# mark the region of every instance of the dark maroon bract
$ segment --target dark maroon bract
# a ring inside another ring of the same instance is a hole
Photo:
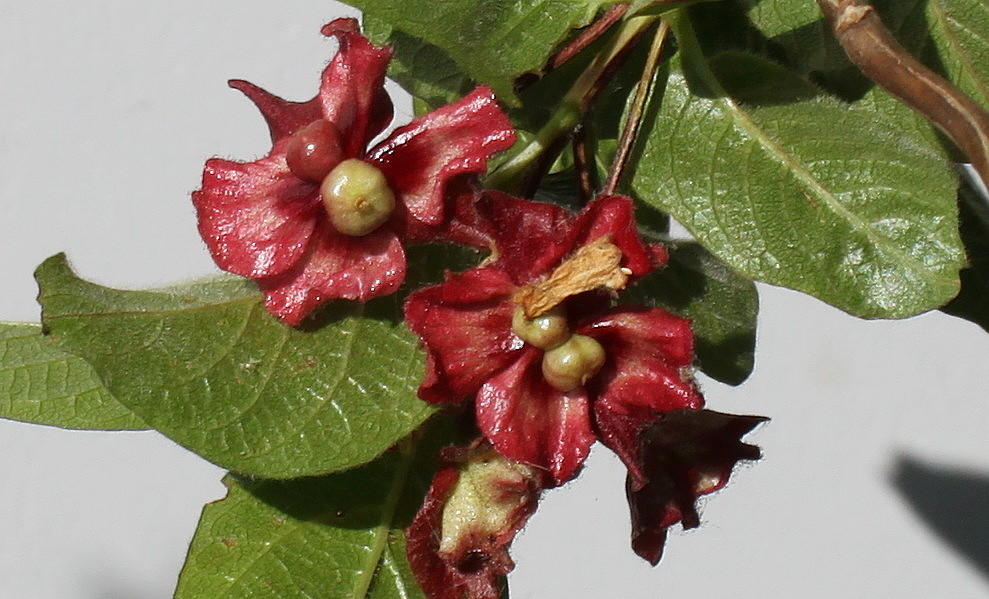
[[[374,46],[362,36],[354,19],[340,19],[327,24],[321,32],[338,40],[340,50],[323,72],[319,93],[307,102],[288,102],[244,81],[232,81],[230,85],[243,92],[259,107],[270,129],[273,147],[266,157],[246,164],[215,158],[206,162],[201,189],[193,194],[200,231],[216,263],[225,270],[255,279],[264,293],[267,310],[291,325],[297,324],[322,302],[337,298],[364,300],[394,292],[405,278],[406,262],[402,242],[428,241],[432,231],[444,226],[451,194],[472,188],[461,179],[485,171],[488,157],[514,143],[514,130],[489,89],[481,86],[456,103],[437,110],[394,130],[381,143],[368,147],[391,121],[393,108],[383,86],[391,50]]]
[[[642,470],[639,479],[630,473],[625,487],[631,511],[632,545],[635,552],[655,566],[662,556],[668,529],[678,522],[686,530],[700,525],[696,502],[699,497],[718,491],[726,485],[733,469],[739,461],[760,459],[762,451],[756,446],[742,442],[741,438],[767,419],[763,417],[726,414],[707,410],[683,410],[662,415],[639,430],[637,456]]]

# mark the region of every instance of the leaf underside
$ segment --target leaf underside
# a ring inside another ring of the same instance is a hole
[[[424,41],[440,49],[476,82],[491,86],[502,101],[511,104],[517,103],[513,87],[514,79],[521,74],[540,70],[554,49],[572,29],[587,25],[601,7],[614,3],[610,0],[475,0],[457,3],[454,9],[449,3],[432,0],[353,0],[352,4],[376,21],[387,23],[394,29]]]

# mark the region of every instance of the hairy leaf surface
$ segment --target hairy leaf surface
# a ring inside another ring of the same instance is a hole
[[[109,393],[87,362],[61,349],[53,338],[43,334],[41,325],[26,323],[0,323],[0,417],[25,422],[75,429],[118,430],[139,430],[147,428],[139,417],[126,408]]]
[[[628,292],[629,301],[663,308],[683,317],[690,318],[696,341],[695,348],[698,365],[703,372],[715,379],[733,385],[741,384],[753,370],[758,306],[758,295],[753,281],[739,275],[696,243],[677,243],[670,251],[670,260],[666,268],[651,273]]]
[[[275,597],[286,599],[406,599],[423,598],[406,561],[404,531],[420,503],[432,473],[431,452],[415,451],[404,444],[406,451],[391,450],[375,461],[357,469],[326,476],[288,481],[255,480],[227,477],[228,496],[205,507],[177,586],[176,599]]]
[[[376,20],[387,22],[395,29],[425,41],[441,49],[477,82],[491,85],[503,102],[516,103],[512,82],[518,75],[541,69],[554,48],[563,40],[571,29],[589,24],[600,7],[610,4],[612,0],[474,0],[453,2],[432,0],[354,0],[353,4]]]
[[[61,254],[44,262],[36,273],[41,289],[44,322],[58,341],[91,364],[109,390],[146,423],[209,460],[234,471],[274,478],[315,475],[352,467],[371,460],[415,428],[433,411],[414,394],[422,371],[422,357],[414,337],[401,324],[400,302],[394,297],[369,303],[335,302],[298,329],[286,326],[266,312],[252,283],[230,278],[178,288],[154,291],[123,291],[105,288],[75,277]]]
[[[943,312],[974,322],[989,333],[989,206],[986,199],[969,185],[963,185],[959,191],[959,201],[961,220],[961,231],[969,261],[968,267],[961,271],[961,290],[957,297],[942,308]]]
[[[390,46],[394,54],[388,68],[388,75],[400,84],[411,95],[422,102],[430,111],[454,102],[471,90],[473,84],[470,78],[443,49],[396,29],[389,24],[371,15],[366,15],[363,24],[364,33],[376,44]]]
[[[955,177],[938,148],[916,130],[906,130],[873,109],[847,105],[826,96],[740,101],[729,95],[717,73],[700,52],[688,21],[680,19],[677,33],[681,46],[636,171],[633,186],[641,199],[673,215],[693,233],[698,241],[743,275],[808,293],[861,317],[903,317],[941,306],[958,292],[958,271],[963,262],[954,197]],[[763,70],[769,75],[775,67],[767,63]],[[745,63],[763,60],[748,55]]]
[[[944,73],[965,92],[985,107],[989,107],[989,4],[981,0],[928,0],[926,14]]]

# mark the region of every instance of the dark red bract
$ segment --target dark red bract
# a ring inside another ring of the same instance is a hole
[[[612,307],[613,292],[581,288],[558,303],[572,338],[589,338],[603,349],[604,361],[574,388],[564,388],[546,378],[548,352],[523,340],[512,326],[522,292],[545,284],[567,263],[574,260],[587,247],[603,241],[608,248],[620,250],[620,271],[633,279],[647,273],[666,258],[663,249],[644,245],[636,233],[631,200],[619,196],[601,197],[576,216],[554,206],[529,202],[490,192],[473,209],[473,228],[488,239],[495,255],[489,265],[449,276],[444,283],[412,293],[406,302],[406,321],[422,340],[428,355],[427,374],[418,394],[428,402],[459,404],[475,396],[477,421],[482,432],[502,455],[515,461],[546,469],[558,485],[570,479],[584,461],[594,440],[600,438],[624,459],[632,472],[642,472],[633,450],[640,422],[652,419],[656,413],[700,408],[704,403],[692,380],[693,338],[688,321],[656,308]]]
[[[685,530],[700,525],[696,502],[699,497],[718,491],[726,485],[733,469],[740,460],[758,460],[762,456],[758,447],[742,442],[741,438],[767,419],[763,417],[725,414],[708,410],[686,410],[664,414],[639,430],[636,458],[641,468],[640,477],[629,475],[626,486],[632,521],[632,546],[636,553],[654,565],[661,559],[669,527],[679,522]]]
[[[488,157],[514,143],[514,130],[489,89],[481,86],[456,103],[423,116],[395,130],[373,148],[368,145],[391,121],[393,108],[383,86],[391,50],[374,46],[362,36],[354,19],[339,19],[325,26],[322,32],[339,40],[339,52],[324,70],[318,95],[306,102],[288,102],[244,81],[231,81],[231,86],[244,92],[260,109],[270,129],[273,147],[266,157],[246,164],[215,158],[206,162],[201,189],[193,194],[201,234],[217,264],[225,270],[255,279],[264,293],[268,310],[293,326],[324,301],[336,298],[364,300],[394,292],[405,278],[406,263],[402,242],[426,240],[448,220],[447,208],[452,190],[463,191],[464,177],[485,171]],[[396,202],[370,231],[344,234],[330,223],[319,180],[340,162],[355,158],[379,171]]]

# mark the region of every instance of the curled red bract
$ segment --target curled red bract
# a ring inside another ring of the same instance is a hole
[[[741,438],[767,419],[763,417],[725,414],[708,410],[670,412],[659,417],[639,431],[636,458],[640,465],[640,476],[636,477],[630,472],[626,486],[632,521],[632,547],[638,555],[655,565],[662,556],[668,529],[678,522],[686,529],[697,527],[700,523],[696,502],[699,497],[718,491],[726,485],[733,469],[740,460],[759,460],[761,453],[758,447],[742,442]]]
[[[264,293],[267,310],[294,326],[326,300],[341,298],[363,301],[395,291],[405,278],[406,265],[403,242],[426,241],[446,224],[451,196],[472,188],[461,179],[483,172],[490,156],[514,143],[514,130],[489,89],[481,86],[457,102],[420,117],[392,131],[381,143],[370,145],[392,120],[392,104],[383,87],[391,51],[374,45],[361,35],[355,19],[339,19],[323,27],[322,32],[339,40],[339,51],[323,72],[318,95],[306,102],[289,102],[244,81],[231,81],[231,86],[243,92],[258,106],[269,127],[273,146],[266,157],[246,163],[214,158],[206,162],[201,189],[193,193],[201,234],[217,264],[226,271],[255,279]],[[386,220],[367,234],[349,235],[337,231],[327,217],[319,181],[298,176],[286,159],[294,134],[319,120],[332,124],[340,139],[334,162],[355,158],[372,166],[383,175],[396,203]]]

